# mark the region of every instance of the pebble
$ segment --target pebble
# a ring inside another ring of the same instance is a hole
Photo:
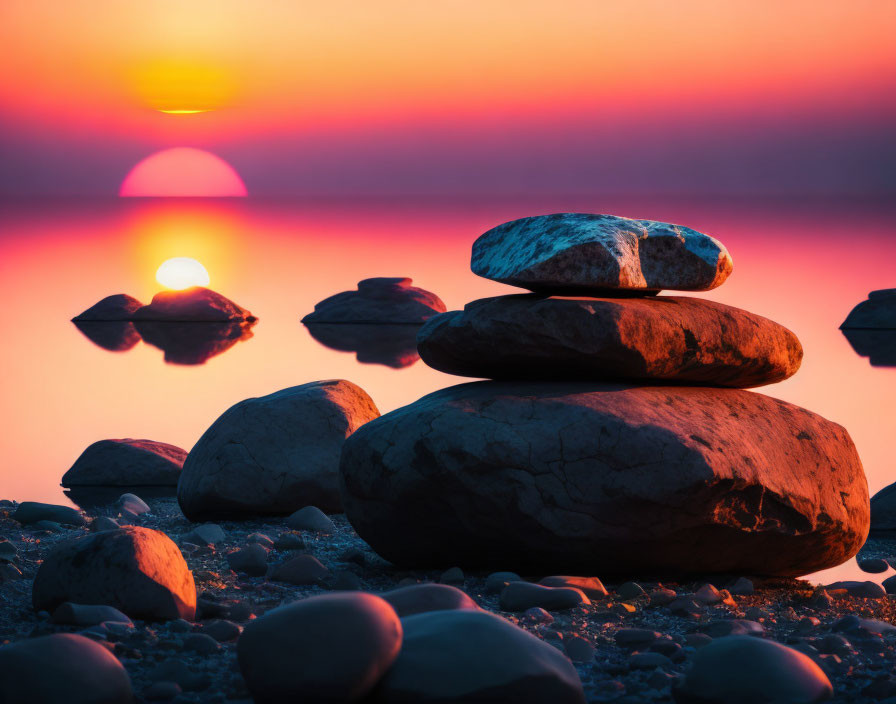
[[[114,607],[103,605],[90,605],[74,604],[70,602],[63,602],[53,612],[51,618],[52,623],[83,626],[89,626],[107,622],[114,622],[133,625],[130,618]]]
[[[111,530],[115,530],[121,527],[119,523],[115,519],[105,516],[99,516],[92,521],[91,529],[96,532]]]
[[[574,634],[563,638],[563,646],[568,657],[574,662],[588,663],[594,659],[595,653],[595,649],[593,645],[583,638]]]
[[[749,579],[745,577],[739,577],[728,590],[733,595],[745,596],[752,595],[755,589],[753,582]]]
[[[826,586],[826,589],[829,593],[843,590],[851,596],[872,599],[880,599],[886,597],[886,592],[882,586],[872,581],[841,581]]]
[[[140,516],[151,512],[150,507],[141,498],[134,494],[130,493],[124,493],[119,498],[116,505],[119,511],[123,514],[130,514],[133,516]]]
[[[540,607],[531,607],[524,612],[521,620],[528,624],[535,625],[546,625],[554,622],[554,617],[546,610]]]
[[[252,543],[237,551],[227,555],[227,561],[231,569],[237,572],[243,572],[251,576],[262,576],[267,573],[268,551],[258,543]]]
[[[164,681],[158,681],[143,690],[143,697],[149,701],[168,701],[173,699],[182,693],[182,688],[176,682]]]
[[[426,612],[449,610],[478,610],[478,606],[472,598],[463,591],[450,585],[429,583],[412,585],[385,592],[379,596],[391,605],[400,618]]]
[[[591,603],[587,596],[580,590],[571,588],[553,588],[520,581],[518,582],[510,582],[501,593],[499,599],[500,608],[505,611],[524,611],[534,606],[538,606],[550,610],[564,610]]]
[[[174,682],[185,691],[189,692],[206,690],[212,682],[206,673],[193,669],[180,659],[168,659],[161,663],[149,672],[148,679],[158,682],[165,681]]]
[[[306,545],[304,540],[300,534],[296,532],[285,532],[280,534],[274,544],[274,548],[280,551],[305,550]]]
[[[714,585],[710,584],[703,584],[695,593],[693,598],[697,602],[706,605],[712,605],[720,603],[722,600],[720,593]]]
[[[591,599],[600,599],[608,596],[608,592],[600,580],[595,577],[583,577],[560,575],[555,576],[548,576],[539,581],[539,585],[551,587],[567,587],[576,588],[580,590]]]
[[[624,648],[633,649],[649,645],[661,637],[661,634],[653,630],[640,628],[622,628],[616,631],[615,640],[617,645]]]
[[[313,556],[306,554],[302,554],[276,566],[271,573],[271,579],[297,585],[307,585],[318,584],[327,578],[331,572]]]
[[[16,559],[18,551],[14,544],[3,538],[0,542],[0,561],[12,562]]]
[[[75,526],[82,526],[86,524],[86,520],[80,512],[73,508],[68,506],[26,501],[19,504],[12,518],[24,525],[38,523],[44,521]]]
[[[23,575],[21,571],[13,564],[3,562],[5,563],[0,563],[0,583],[21,579]]]
[[[630,669],[642,670],[671,667],[673,663],[669,658],[662,654],[657,652],[636,652],[631,655],[628,662]]]
[[[501,571],[489,574],[486,578],[485,587],[487,593],[499,594],[510,582],[517,581],[523,581],[519,575],[513,572]]]
[[[760,623],[746,619],[729,619],[710,622],[699,627],[699,631],[715,639],[728,636],[738,636],[742,635],[759,636],[765,634],[765,628]]]
[[[616,594],[617,598],[626,601],[638,599],[646,596],[646,592],[641,585],[632,581],[621,584],[616,590]]]
[[[223,619],[217,619],[207,624],[202,628],[202,632],[213,639],[218,642],[227,642],[232,641],[238,638],[242,630],[239,625],[231,621]]]
[[[298,510],[289,516],[286,520],[287,526],[294,530],[301,530],[322,533],[334,533],[336,529],[335,525],[328,516],[315,506],[307,506]]]
[[[331,580],[329,584],[329,588],[335,591],[359,591],[362,587],[361,580],[355,573],[348,570],[336,570],[331,573]]]
[[[246,539],[246,543],[256,543],[267,549],[273,549],[275,546],[274,541],[268,536],[264,534],[255,532],[248,535]]]
[[[215,545],[225,540],[226,536],[225,532],[219,525],[212,523],[206,523],[195,527],[181,538],[182,541],[193,543],[197,545]]]
[[[673,602],[677,597],[677,593],[673,590],[665,588],[661,588],[652,591],[650,594],[650,600],[649,602],[651,606],[667,606]]]
[[[183,643],[183,649],[197,652],[201,654],[209,654],[218,651],[221,647],[218,641],[206,633],[191,633],[184,638]]]
[[[459,586],[464,584],[465,578],[462,568],[456,567],[452,567],[441,574],[438,581],[442,584],[455,585]]]

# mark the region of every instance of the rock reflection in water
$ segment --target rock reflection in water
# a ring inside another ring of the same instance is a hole
[[[163,350],[166,364],[199,365],[231,348],[238,342],[252,337],[251,328],[255,322],[188,322],[138,321],[134,322],[75,322],[76,327],[97,346],[110,351],[125,351],[134,347],[140,339],[148,344]]]
[[[843,333],[856,353],[863,357],[868,357],[872,367],[896,367],[896,330],[848,329],[842,329]]]
[[[416,324],[336,324],[314,323],[305,325],[313,339],[327,348],[347,352],[355,352],[358,363],[369,364],[379,364],[396,369],[406,368],[414,364],[420,358],[417,353],[416,338],[417,332],[421,326]]]

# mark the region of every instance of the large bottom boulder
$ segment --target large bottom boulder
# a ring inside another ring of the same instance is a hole
[[[68,704],[131,704],[133,697],[130,679],[125,669],[107,648],[83,636],[72,634],[56,634],[19,641],[0,648],[0,702],[7,704],[57,704],[61,702]]]
[[[89,605],[108,605],[118,609],[130,617],[148,620],[194,619],[196,606],[196,591],[193,577],[179,549],[164,533],[139,526],[127,526],[120,529],[103,531],[60,544],[50,552],[38,570],[33,583],[32,599],[35,610],[53,611],[64,602]]]
[[[514,702],[518,704],[549,702],[553,704],[583,704],[585,699],[581,683],[575,668],[559,650],[498,616],[482,611],[450,610],[417,614],[403,619],[404,639],[398,658],[378,688],[379,702],[438,702],[442,704],[469,702]]]
[[[463,565],[591,574],[630,571],[661,573],[745,572],[752,574],[801,575],[839,564],[858,552],[869,530],[869,504],[866,480],[853,443],[844,428],[799,407],[757,393],[728,389],[544,382],[479,382],[443,389],[365,425],[346,441],[340,463],[344,511],[359,534],[384,558],[403,565]]]

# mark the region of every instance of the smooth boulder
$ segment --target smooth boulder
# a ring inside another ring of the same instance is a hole
[[[465,305],[464,310],[445,313],[429,320],[418,333],[418,352],[426,364],[440,371],[465,376],[496,379],[645,380],[695,385],[750,387],[780,382],[797,372],[804,352],[795,334],[767,318],[727,305],[691,297],[621,298],[546,298],[534,295],[512,295],[482,299]]]
[[[0,701],[7,704],[132,704],[133,696],[129,675],[123,666],[107,648],[83,636],[75,634],[54,634],[19,641],[0,647]]]
[[[222,295],[208,288],[196,286],[182,290],[165,290],[156,294],[149,305],[141,307],[132,314],[131,320],[137,321],[217,322],[230,321],[254,321],[255,317],[248,311]]]
[[[729,389],[545,382],[477,382],[443,389],[368,423],[346,441],[340,463],[346,516],[362,538],[381,556],[397,564],[413,566],[455,564],[560,573],[661,572],[686,573],[717,572],[798,576],[840,564],[857,552],[868,533],[869,509],[866,479],[854,445],[844,428],[797,406],[753,392]]]
[[[496,281],[549,294],[578,294],[599,292],[642,293],[665,289],[697,291],[709,290],[722,284],[734,268],[732,259],[723,245],[712,237],[682,226],[649,220],[638,220],[610,215],[579,213],[559,213],[512,220],[488,231],[474,241],[471,265],[474,274]]]
[[[382,593],[380,596],[390,604],[401,618],[420,613],[444,610],[478,610],[478,605],[467,593],[455,587],[446,584],[424,583],[402,587]]]
[[[176,486],[187,452],[179,447],[151,440],[126,438],[101,440],[88,446],[62,478],[61,483],[63,487],[82,486]]]
[[[143,307],[142,303],[133,297],[126,294],[115,294],[104,298],[72,319],[73,322],[117,322],[130,320],[135,311]]]
[[[130,617],[147,620],[194,619],[196,606],[196,591],[193,577],[179,549],[164,533],[139,526],[126,526],[119,529],[99,532],[59,544],[48,554],[38,570],[33,583],[32,599],[35,610],[52,612],[64,602],[86,605],[106,605],[114,607]]]
[[[378,277],[359,281],[357,291],[347,291],[333,295],[316,304],[313,312],[305,316],[301,322],[307,325],[320,323],[357,324],[371,323],[394,324],[421,323],[436,314],[445,312],[446,307],[439,297],[428,291],[412,286],[412,279],[404,277]]]
[[[178,487],[178,500],[185,515],[193,521],[220,518],[237,518],[249,515],[283,515],[310,504],[331,512],[341,511],[341,502],[338,487],[338,465],[343,441],[361,425],[380,415],[371,398],[358,386],[342,379],[310,383],[282,390],[266,396],[244,400],[229,409],[203,434],[185,460]]]
[[[896,483],[887,486],[876,493],[870,500],[870,510],[871,514],[870,525],[871,530],[878,531],[891,531],[896,530]]]
[[[717,639],[697,650],[691,670],[687,673],[683,684],[673,690],[675,701],[699,704],[762,704],[770,702],[787,702],[793,704],[809,704],[829,699],[833,694],[833,688],[828,678],[819,666],[805,654],[770,640],[749,636],[732,636]]]
[[[400,620],[391,606],[375,595],[353,592],[311,597],[273,610],[247,624],[237,644],[239,666],[254,701],[263,704],[290,704],[297,701],[332,702],[358,701],[368,695],[397,657],[402,643],[402,628]]]
[[[840,327],[845,330],[852,329],[896,330],[896,288],[872,291],[868,295],[868,299],[854,307]]]
[[[483,611],[462,610],[422,613],[402,619],[404,639],[400,654],[378,689],[381,701],[386,702],[492,702],[584,704],[585,697],[577,672],[564,654],[536,637],[496,615]]]
[[[82,526],[87,524],[84,517],[77,509],[67,506],[37,502],[30,502],[26,501],[19,504],[12,518],[24,525],[34,524],[45,521],[74,526]]]

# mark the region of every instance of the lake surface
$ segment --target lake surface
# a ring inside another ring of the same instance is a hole
[[[58,480],[87,445],[101,438],[150,438],[189,448],[216,417],[239,400],[317,379],[346,378],[365,388],[384,413],[429,392],[465,380],[432,370],[414,357],[369,342],[358,358],[350,350],[364,343],[352,338],[316,341],[299,321],[318,301],[373,276],[410,276],[417,285],[437,293],[451,310],[477,298],[516,291],[473,275],[469,268],[470,244],[484,230],[514,217],[578,209],[678,222],[715,236],[727,246],[736,264],[725,285],[702,296],[767,316],[797,333],[806,353],[798,375],[761,392],[801,405],[847,427],[858,448],[872,493],[895,480],[896,370],[858,355],[838,328],[850,310],[873,289],[896,287],[896,206],[873,200],[705,200],[578,196],[491,200],[322,201],[300,202],[192,199],[0,202],[0,287],[7,329],[0,352],[2,374],[0,498],[66,502]],[[154,272],[163,261],[174,256],[195,257],[210,271],[211,286],[260,318],[249,335],[199,364],[204,355],[169,349],[165,363],[165,334],[131,337],[128,351],[111,352],[95,344],[69,320],[108,294],[129,293],[147,304],[158,289]],[[854,574],[854,561],[829,574]]]

